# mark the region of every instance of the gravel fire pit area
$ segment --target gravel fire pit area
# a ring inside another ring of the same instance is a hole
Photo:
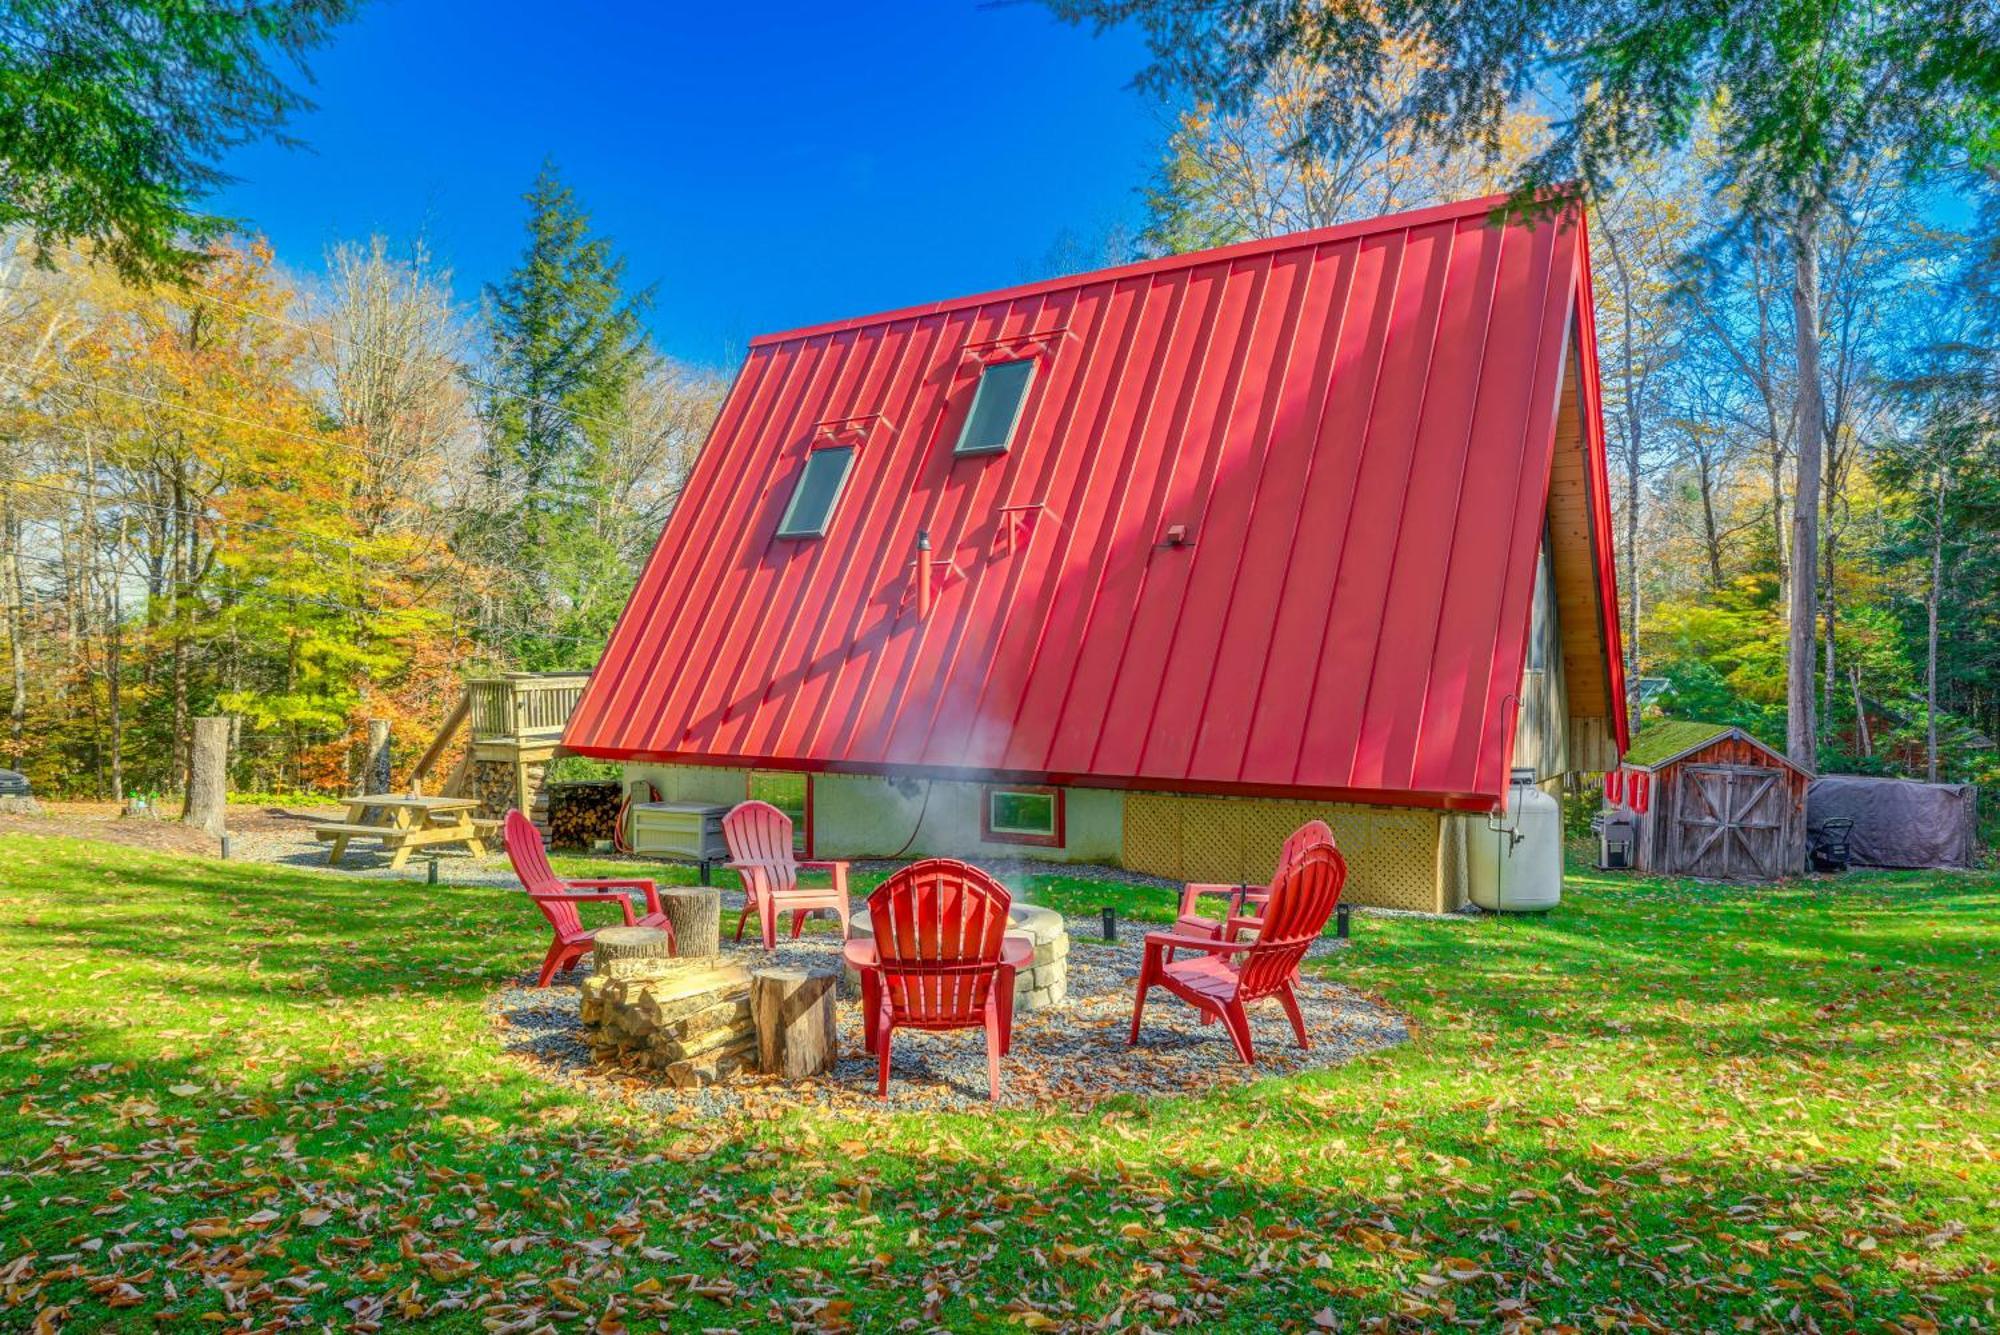
[[[816,929],[767,953],[758,943],[724,941],[715,976],[730,983],[772,968],[839,977],[833,1003],[835,1058],[820,1074],[790,1079],[759,1072],[746,1004],[665,1000],[663,992],[608,975],[593,982],[588,960],[547,988],[512,986],[494,998],[493,1011],[508,1047],[552,1080],[583,1088],[613,1088],[647,1107],[675,1116],[770,1115],[801,1107],[926,1111],[988,1108],[984,1036],[976,1030],[946,1032],[896,1031],[888,1097],[876,1097],[876,1060],[862,1051],[859,991],[853,973],[842,968],[838,934]],[[1298,995],[1314,1047],[1300,1051],[1276,999],[1259,1002],[1249,1012],[1258,1060],[1253,1068],[1238,1061],[1222,1026],[1210,1022],[1161,988],[1149,997],[1139,1046],[1126,1046],[1143,948],[1137,928],[1113,945],[1096,938],[1096,920],[1068,920],[1045,908],[1017,903],[1012,929],[1036,941],[1036,965],[1019,975],[1012,1050],[1002,1063],[1003,1107],[1084,1108],[1116,1095],[1170,1096],[1345,1063],[1358,1055],[1408,1040],[1404,1019],[1377,1001],[1307,969]],[[1312,953],[1337,957],[1339,943],[1327,940]],[[856,916],[857,935],[866,935],[866,908]]]

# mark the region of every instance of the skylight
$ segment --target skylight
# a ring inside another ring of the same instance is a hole
[[[855,452],[851,445],[811,450],[777,532],[778,537],[802,538],[823,536],[833,510],[842,492]]]
[[[1003,452],[1008,449],[1032,381],[1035,363],[1031,358],[989,364],[983,370],[972,403],[953,453],[958,456]]]

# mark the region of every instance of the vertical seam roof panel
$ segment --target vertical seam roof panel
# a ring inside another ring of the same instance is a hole
[[[1064,781],[1199,791],[1321,794],[1476,807],[1503,793],[1568,332],[1589,338],[1587,248],[1574,210],[1536,222],[1492,222],[1496,200],[1479,200],[757,339],[564,737],[569,750],[596,757]],[[957,458],[951,446],[982,358],[1016,353],[1039,361],[1016,434],[1004,453]],[[816,437],[840,419],[868,419],[846,485],[823,538],[778,540],[774,530]],[[1615,619],[1595,385],[1584,400],[1602,604]],[[929,529],[940,581],[928,616],[915,607],[912,573],[917,529]]]

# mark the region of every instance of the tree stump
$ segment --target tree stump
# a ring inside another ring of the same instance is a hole
[[[220,839],[225,829],[228,745],[230,724],[226,715],[195,718],[190,749],[190,769],[182,820]]]
[[[714,957],[720,953],[720,890],[710,887],[669,887],[659,888],[662,907],[674,930],[677,953],[684,958]]]
[[[593,963],[595,972],[607,975],[614,973],[619,965],[634,961],[652,962],[672,958],[668,933],[656,927],[620,927],[599,928],[594,938]]]
[[[835,991],[839,975],[837,968],[767,967],[754,969],[751,975],[751,1008],[757,1035],[758,1065],[763,1072],[795,1080],[831,1069],[836,1057]]]

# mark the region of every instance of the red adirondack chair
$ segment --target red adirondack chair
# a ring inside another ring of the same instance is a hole
[[[1033,962],[1033,943],[1024,936],[1006,937],[1011,894],[985,871],[953,859],[929,858],[897,870],[868,897],[875,940],[850,940],[845,953],[863,981],[864,1048],[879,1057],[878,1094],[887,1095],[893,1030],[900,1027],[933,1030],[983,1028],[986,1033],[990,1095],[997,1101],[1000,1090],[1000,1058],[1010,1049],[1014,985],[1017,971]]]
[[[1245,1006],[1273,995],[1282,1003],[1302,1049],[1311,1047],[1294,989],[1299,962],[1331,917],[1347,876],[1345,860],[1329,841],[1303,849],[1274,885],[1254,940],[1230,940],[1172,932],[1147,934],[1128,1044],[1137,1044],[1147,991],[1161,985],[1205,1014],[1222,1019],[1240,1058],[1247,1064],[1255,1063]],[[1179,948],[1200,953],[1199,957],[1173,962],[1168,953]]]
[[[655,927],[667,931],[672,949],[673,926],[662,909],[655,882],[649,879],[600,879],[565,882],[556,877],[546,857],[539,830],[517,809],[508,811],[503,824],[503,843],[522,886],[550,923],[555,936],[541,966],[536,986],[545,988],[557,971],[570,969],[578,958],[590,951],[596,930],[583,927],[577,904],[593,902],[618,903],[625,925]],[[641,890],[647,904],[647,915],[635,919],[629,895],[617,892],[620,888]]]
[[[1173,931],[1234,941],[1242,930],[1259,930],[1261,911],[1284,873],[1308,847],[1320,842],[1335,843],[1333,832],[1326,822],[1314,819],[1297,828],[1283,843],[1271,881],[1266,887],[1196,883],[1185,885]],[[1221,920],[1197,912],[1197,901],[1204,896],[1226,896],[1230,902]]]
[[[793,912],[793,938],[799,937],[807,914],[824,908],[836,912],[845,939],[851,915],[847,886],[848,864],[844,861],[796,860],[793,849],[793,823],[782,811],[764,801],[752,800],[739,804],[724,817],[723,828],[731,859],[728,865],[737,872],[746,896],[735,939],[740,941],[748,918],[754,911],[759,918],[765,949],[775,948],[778,916],[787,909]],[[797,874],[802,870],[831,872],[832,887],[801,887]]]

